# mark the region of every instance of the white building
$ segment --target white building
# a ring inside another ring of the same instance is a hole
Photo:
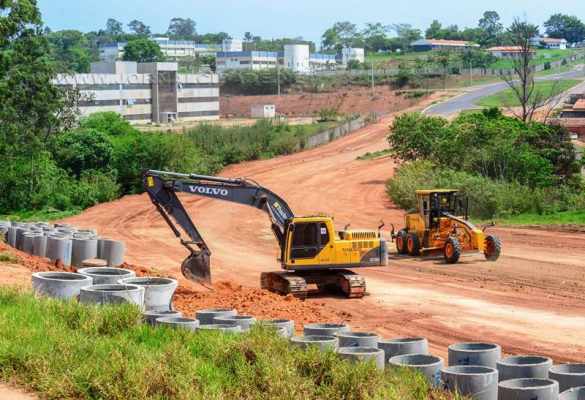
[[[530,41],[531,46],[549,49],[566,50],[568,43],[566,39],[560,39],[544,37],[532,37]]]
[[[56,78],[56,84],[76,87],[83,97],[77,104],[83,117],[97,112],[114,111],[133,123],[167,122],[171,120],[210,120],[219,119],[219,80],[217,74],[177,74],[177,63],[150,63],[138,64],[134,62],[121,62],[107,63],[93,63],[90,74],[60,75]]]
[[[217,72],[221,73],[227,70],[240,70],[244,69],[259,70],[272,68],[276,68],[279,61],[278,52],[256,51],[241,51],[237,52],[217,52],[216,61]]]
[[[214,55],[221,49],[222,45],[208,44],[202,44],[191,41],[181,41],[171,40],[165,37],[151,38],[154,42],[158,43],[164,56],[170,59],[178,59],[188,57],[192,58],[201,55]],[[99,48],[100,60],[106,62],[111,62],[122,59],[124,54],[124,50],[127,44],[126,41],[104,45]]]
[[[347,47],[342,49],[342,63],[343,65],[347,65],[350,61],[357,61],[361,63],[365,63],[365,50],[362,48],[351,48]]]
[[[239,39],[224,39],[222,43],[221,50],[221,51],[226,52],[232,52],[243,51],[243,41]]]
[[[310,49],[308,44],[288,44],[284,46],[284,66],[289,69],[296,73],[303,74],[309,73],[311,71],[310,64]]]

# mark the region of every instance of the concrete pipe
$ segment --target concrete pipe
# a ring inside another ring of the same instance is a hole
[[[172,310],[162,311],[155,311],[151,310],[149,311],[145,311],[142,315],[145,322],[150,325],[155,325],[158,318],[175,317],[183,317],[183,314],[179,311]]]
[[[516,379],[506,380],[499,383],[498,396],[498,400],[559,400],[559,387],[558,382],[550,379],[528,378],[522,378],[520,379]]]
[[[6,242],[8,241],[7,238],[8,231],[10,227],[0,225],[0,241],[4,241]]]
[[[40,257],[46,257],[47,247],[47,236],[41,235],[37,235],[33,240],[33,255]]]
[[[83,261],[90,259],[95,259],[97,256],[97,240],[93,239],[80,239],[75,237],[72,241],[72,260],[71,262],[73,266],[78,267],[82,266]]]
[[[443,360],[439,357],[426,354],[403,354],[405,355],[400,355],[390,358],[388,362],[391,366],[413,369],[423,374],[432,386],[437,387],[440,385],[441,375],[441,370],[443,367]]]
[[[136,276],[135,272],[130,270],[118,268],[112,268],[106,267],[104,268],[82,268],[77,270],[78,273],[92,277],[94,284],[98,285],[101,284],[117,284],[121,279],[128,278],[132,278]]]
[[[548,379],[548,370],[552,367],[553,363],[551,359],[547,357],[527,355],[521,355],[519,356],[511,356],[497,362],[497,368],[499,372],[499,380],[504,381],[513,379],[530,378],[535,378]]]
[[[41,234],[37,233],[30,232],[26,232],[23,234],[22,247],[22,251],[30,255],[34,254],[33,253],[34,241],[36,237],[42,236]]]
[[[585,386],[585,364],[563,364],[551,367],[548,374],[548,378],[555,380],[559,383],[559,390],[562,392],[572,388],[581,387]]]
[[[346,324],[324,323],[313,323],[304,325],[304,335],[307,336],[318,335],[333,336],[338,333],[346,332],[350,332],[350,327]]]
[[[378,348],[378,342],[380,338],[377,334],[369,332],[340,332],[336,334],[339,341],[339,347],[359,347],[374,348]]]
[[[384,351],[375,347],[339,347],[337,350],[338,355],[343,359],[354,361],[358,361],[363,362],[373,361],[376,366],[379,370],[384,370]]]
[[[23,251],[24,234],[29,231],[29,227],[17,227],[16,230],[16,240],[15,245],[16,249]]]
[[[270,320],[265,320],[260,322],[267,326],[275,328],[280,332],[281,329],[285,330],[283,336],[289,338],[293,336],[295,332],[295,321],[291,320],[283,319],[274,319]]]
[[[102,253],[104,253],[98,257],[108,261],[108,267],[117,267],[123,264],[124,260],[125,252],[125,243],[120,241],[110,240],[104,240],[103,243]]]
[[[384,350],[385,354],[386,364],[389,360],[389,359],[395,356],[409,354],[429,354],[428,346],[428,342],[426,338],[418,337],[413,337],[409,338],[405,337],[404,338],[382,339],[378,341],[378,348]]]
[[[52,236],[47,237],[47,257],[53,262],[59,261],[66,266],[70,266],[71,264],[72,243],[71,239],[60,237]]]
[[[501,348],[499,345],[490,343],[478,343],[461,343],[450,345],[448,349],[448,361],[450,366],[464,365],[479,366],[484,366],[492,368],[497,368],[497,363],[501,358]]]
[[[577,388],[572,388],[565,391],[560,394],[559,399],[560,400],[585,400],[585,387],[575,387]]]
[[[214,324],[230,324],[236,326],[240,326],[242,331],[249,331],[256,322],[255,318],[251,316],[235,315],[236,316],[216,317],[214,319]]]
[[[199,320],[201,325],[209,325],[214,323],[214,318],[219,317],[224,317],[233,316],[237,315],[237,311],[234,309],[220,308],[213,308],[211,309],[206,309],[197,311],[195,316],[197,320]]]
[[[498,372],[495,368],[480,366],[459,365],[447,367],[441,370],[441,378],[444,388],[452,392],[456,392],[473,400],[498,400]]]
[[[151,277],[136,277],[132,278],[128,278],[120,279],[119,283],[126,284],[137,285],[145,288],[144,306],[146,310],[168,310],[172,309],[172,299],[178,284],[177,280],[169,278]]]
[[[338,346],[338,338],[333,336],[321,336],[313,335],[311,336],[302,336],[294,337],[290,338],[291,344],[297,347],[304,349],[311,347],[317,347],[320,351],[335,350]]]
[[[81,288],[79,302],[85,304],[97,304],[101,305],[110,304],[116,304],[129,303],[134,304],[143,309],[144,299],[144,288],[136,285],[116,284],[107,284],[105,285],[95,285],[84,288]]]
[[[160,317],[156,319],[155,324],[159,326],[163,326],[173,328],[184,329],[192,331],[198,330],[199,326],[199,321],[191,318],[186,318],[179,316],[169,316],[167,317]]]
[[[225,324],[204,324],[206,325],[201,325],[200,324],[199,329],[204,330],[218,330],[229,333],[241,333],[242,331],[241,327],[237,325]]]
[[[98,237],[97,241],[98,239],[97,257],[95,258],[105,260],[104,243],[109,240],[112,240],[108,238]]]
[[[81,274],[66,272],[38,272],[32,274],[32,283],[33,291],[37,294],[55,298],[66,299],[77,298],[80,294],[81,289],[92,285],[92,278]]]
[[[6,238],[7,236],[7,244],[15,248],[16,246],[16,240],[18,228],[17,226],[10,226],[7,233]]]

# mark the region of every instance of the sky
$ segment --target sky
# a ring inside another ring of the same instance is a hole
[[[319,42],[322,33],[336,21],[349,20],[360,27],[369,22],[381,22],[386,25],[397,23],[408,23],[424,31],[435,18],[445,25],[456,24],[460,27],[476,26],[478,20],[486,9],[498,11],[505,25],[510,24],[516,16],[541,26],[550,15],[558,12],[577,16],[585,21],[585,0],[493,0],[489,1],[461,0],[264,0],[38,0],[45,22],[52,30],[73,29],[88,31],[104,28],[107,18],[114,18],[126,24],[133,19],[139,19],[151,27],[153,32],[165,32],[172,17],[192,18],[196,22],[198,33],[225,31],[233,37],[241,37],[247,31],[265,38],[301,36],[306,39]]]

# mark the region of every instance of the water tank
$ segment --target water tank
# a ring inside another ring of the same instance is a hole
[[[310,50],[308,44],[289,44],[284,46],[284,57],[285,67],[297,73],[310,73]]]

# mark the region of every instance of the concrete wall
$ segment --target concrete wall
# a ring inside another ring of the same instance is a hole
[[[324,131],[309,137],[305,139],[303,149],[310,149],[330,142],[353,132],[366,126],[366,120],[363,118],[359,118],[357,119],[343,123],[334,128],[330,129]]]

